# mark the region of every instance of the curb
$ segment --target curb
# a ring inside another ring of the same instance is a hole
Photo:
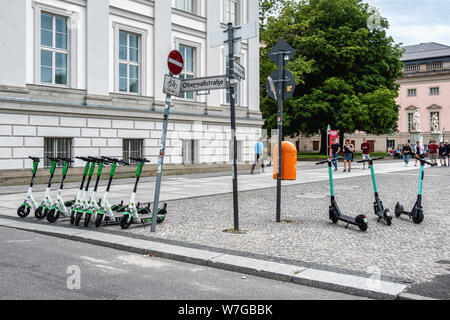
[[[304,268],[292,265],[233,255],[214,251],[190,248],[148,240],[131,238],[124,236],[101,233],[91,230],[73,229],[51,225],[39,224],[0,218],[0,226],[42,234],[120,250],[138,254],[142,254],[215,268],[282,281],[328,290],[377,299],[388,299],[421,300],[426,298],[404,293],[408,286],[402,284],[358,276],[308,268]]]
[[[438,299],[432,298],[418,295],[409,293],[402,293],[398,296],[398,300],[411,300],[415,301],[422,300],[440,300]]]

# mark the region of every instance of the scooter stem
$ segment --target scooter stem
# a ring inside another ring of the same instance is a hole
[[[373,165],[373,160],[370,160],[369,165],[370,167],[372,180],[373,184],[374,192],[377,196],[378,194],[377,186],[376,182],[374,170]]]
[[[331,161],[328,161],[329,177],[330,190],[330,194],[332,199],[334,198],[334,187],[333,178],[332,169],[332,165]]]

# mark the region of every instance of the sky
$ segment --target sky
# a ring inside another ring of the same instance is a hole
[[[387,18],[390,26],[388,34],[392,36],[397,43],[403,43],[403,45],[409,45],[430,42],[435,42],[447,45],[450,45],[450,0],[363,0],[378,9],[382,17]]]

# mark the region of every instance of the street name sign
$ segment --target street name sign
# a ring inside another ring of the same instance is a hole
[[[234,71],[235,75],[236,75],[241,79],[245,80],[245,71],[246,71],[244,67],[236,61],[234,61]]]
[[[228,87],[227,75],[221,75],[219,76],[203,77],[195,78],[181,79],[181,92],[194,92],[214,90],[221,89],[227,89]]]

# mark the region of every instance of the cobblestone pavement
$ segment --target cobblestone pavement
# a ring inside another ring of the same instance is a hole
[[[361,232],[356,226],[350,226],[346,229],[344,223],[332,224],[328,218],[329,188],[328,182],[320,182],[282,187],[282,218],[288,222],[275,223],[275,188],[243,192],[239,194],[240,229],[247,232],[243,234],[233,234],[222,231],[233,227],[232,195],[228,194],[173,201],[168,203],[169,212],[166,221],[158,227],[157,234],[150,234],[149,227],[135,227],[128,230],[130,233],[214,247],[301,261],[362,272],[373,273],[379,271],[384,275],[420,282],[430,280],[439,275],[449,274],[446,265],[438,262],[444,260],[450,260],[449,228],[450,224],[450,168],[431,168],[425,170],[423,201],[425,220],[418,226],[406,217],[394,218],[392,226],[388,226],[383,222],[377,223],[372,204],[374,196],[370,176],[335,181],[335,190],[338,203],[343,212],[350,215],[365,214],[369,217],[369,228],[367,232]],[[408,171],[401,173],[378,174],[377,181],[380,197],[385,205],[393,214],[396,201],[401,201],[407,210],[411,210],[417,195],[418,171]]]

